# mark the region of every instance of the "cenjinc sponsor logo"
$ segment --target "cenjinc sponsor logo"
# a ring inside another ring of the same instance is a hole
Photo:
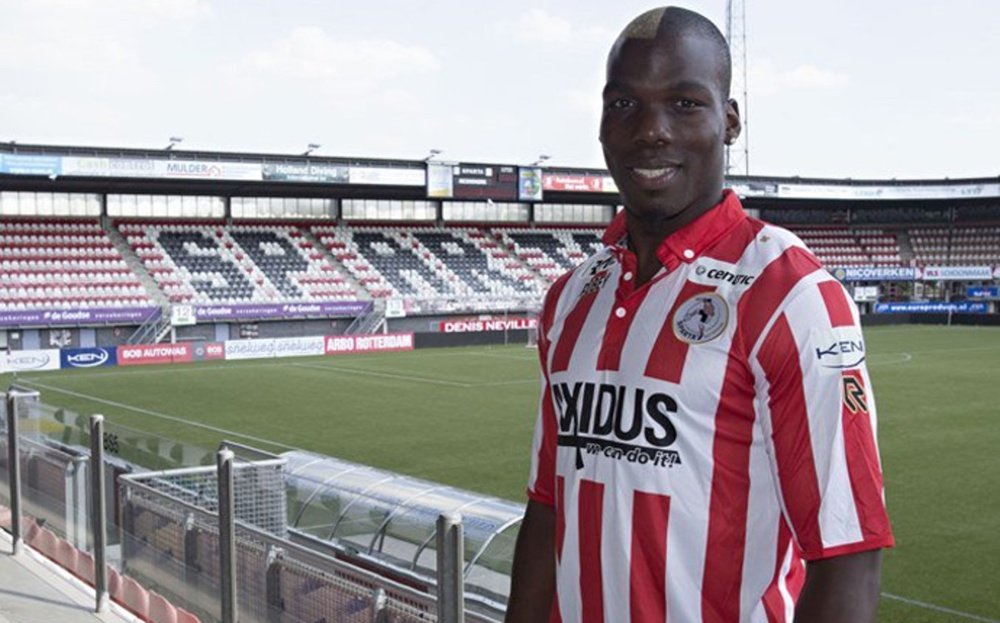
[[[678,432],[671,419],[678,413],[678,405],[674,398],[666,394],[623,385],[587,382],[564,383],[553,384],[552,395],[557,410],[559,430],[557,441],[559,446],[576,448],[576,467],[581,470],[585,465],[584,455],[657,468],[671,468],[682,463],[679,452],[668,448],[677,440]]]

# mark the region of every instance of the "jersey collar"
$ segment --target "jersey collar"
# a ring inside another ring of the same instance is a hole
[[[657,256],[661,263],[669,269],[673,269],[682,262],[690,262],[695,260],[747,218],[737,195],[730,189],[726,189],[720,202],[695,220],[665,238],[657,249]],[[626,212],[623,210],[618,213],[602,236],[602,240],[607,246],[620,248],[627,245]]]

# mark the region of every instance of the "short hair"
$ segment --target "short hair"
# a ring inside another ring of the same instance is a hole
[[[671,6],[653,9],[645,12],[634,19],[623,29],[616,43],[629,39],[644,39],[675,38],[691,34],[706,38],[712,43],[721,68],[721,84],[723,97],[728,98],[732,79],[732,62],[728,43],[723,35],[711,20],[696,12],[678,7]]]

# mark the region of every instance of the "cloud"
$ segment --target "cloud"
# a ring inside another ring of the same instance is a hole
[[[832,90],[846,87],[850,82],[850,75],[822,68],[809,64],[802,64],[790,69],[779,69],[770,59],[763,59],[752,64],[749,71],[749,86],[756,94],[769,95],[788,90]]]
[[[408,45],[385,39],[361,39],[345,37],[334,37],[317,27],[300,27],[276,41],[266,49],[250,53],[243,64],[244,68],[260,74],[279,75],[305,80],[320,81],[336,90],[364,90],[397,77],[434,72],[440,69],[440,63],[433,53],[423,47]]]
[[[599,26],[578,26],[566,19],[549,13],[543,9],[533,8],[522,13],[516,21],[505,21],[498,24],[496,28],[497,32],[524,42],[560,45],[583,42],[588,43],[602,42],[609,45],[615,35],[610,30]]]

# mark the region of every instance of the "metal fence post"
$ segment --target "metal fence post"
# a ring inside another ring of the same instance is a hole
[[[464,579],[463,575],[464,559],[464,541],[461,515],[456,513],[444,513],[437,519],[437,585],[438,589],[437,618],[439,623],[464,623]]]
[[[90,417],[90,469],[91,485],[90,489],[91,527],[95,567],[94,571],[95,593],[95,613],[107,612],[109,603],[106,558],[107,519],[104,459],[104,415],[95,414]]]
[[[221,623],[236,623],[238,617],[236,577],[236,565],[233,471],[234,453],[228,449],[221,449],[217,455],[217,476],[220,561]]]
[[[8,436],[7,444],[8,448],[8,470],[11,512],[12,554],[19,555],[23,549],[20,483],[20,470],[18,436],[18,398],[21,394],[11,389],[6,395],[7,432]]]
[[[385,617],[385,608],[387,599],[385,591],[383,588],[379,587],[372,590],[372,599],[371,618],[369,623],[384,623]]]

